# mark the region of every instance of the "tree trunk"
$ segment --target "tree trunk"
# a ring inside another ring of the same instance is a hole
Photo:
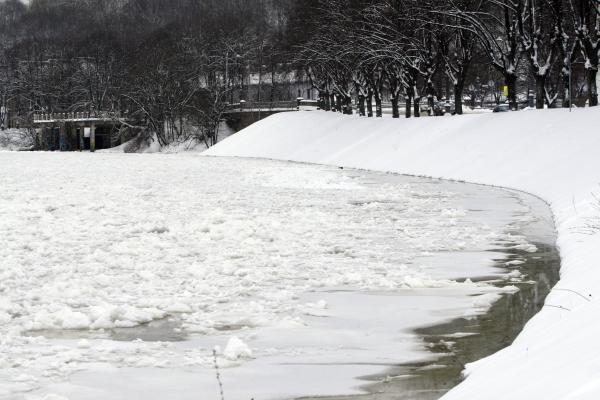
[[[430,79],[428,79],[427,88],[427,102],[429,110],[428,111],[428,115],[432,117],[434,109],[435,92],[435,88],[433,82],[430,77]]]
[[[536,109],[542,109],[544,108],[545,100],[545,87],[546,75],[536,75],[535,77],[536,93]]]
[[[376,111],[376,117],[382,117],[382,100],[380,92],[375,95]]]
[[[330,111],[331,109],[330,97],[328,92],[325,92],[323,96],[322,97],[323,105],[323,109],[326,111]]]
[[[411,118],[412,106],[412,98],[410,95],[406,95],[405,103],[406,101],[405,110],[405,117],[407,118]]]
[[[365,116],[365,97],[363,94],[359,94],[358,97],[359,115],[363,117]]]
[[[352,98],[349,96],[345,96],[344,101],[344,114],[348,115],[352,115],[353,113],[352,102]]]
[[[367,115],[369,118],[373,117],[373,106],[372,102],[373,98],[373,94],[372,90],[369,90],[367,96],[366,100],[367,102]]]
[[[329,96],[330,98],[330,105],[331,103],[330,111],[334,112],[336,111],[336,107],[335,96],[332,92]]]
[[[569,108],[569,100],[570,102],[569,95],[569,84],[570,82],[569,75],[565,73],[562,73],[562,88],[559,89],[561,103],[563,108]]]
[[[340,95],[336,95],[336,111],[339,112],[343,112],[342,100],[342,96]]]
[[[598,105],[598,98],[597,87],[596,83],[597,69],[590,68],[586,70],[586,74],[588,90],[588,94],[589,106],[593,107]]]
[[[456,85],[454,85],[455,110],[456,115],[462,115],[463,113],[463,95],[464,83],[460,82]]]
[[[513,74],[506,74],[505,77],[506,84],[508,88],[508,96],[509,108],[514,111],[518,111],[517,90],[517,76]]]
[[[415,97],[414,102],[414,114],[415,118],[419,118],[420,116],[420,98]]]
[[[398,104],[399,100],[398,96],[392,96],[391,98],[392,110],[392,114],[393,118],[398,118],[400,117]]]

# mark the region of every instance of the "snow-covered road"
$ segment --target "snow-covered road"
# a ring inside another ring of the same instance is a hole
[[[536,220],[518,192],[318,166],[256,160],[222,159],[185,155],[1,153],[0,162],[0,399],[37,399],[55,393],[70,399],[218,398],[211,353],[215,345],[221,346],[219,356],[229,400],[356,392],[357,376],[379,372],[388,365],[424,356],[419,340],[409,330],[466,314],[482,313],[510,285],[503,289],[480,283],[456,283],[453,278],[506,274],[493,263],[506,254],[487,251],[502,244],[534,252],[536,248],[522,236],[511,234]],[[516,271],[506,279],[519,279]]]

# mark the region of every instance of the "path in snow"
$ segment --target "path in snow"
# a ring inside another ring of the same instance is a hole
[[[110,399],[218,398],[210,354],[215,345],[221,346],[219,354],[228,400],[359,393],[357,376],[382,372],[387,366],[427,356],[412,329],[461,316],[483,314],[502,293],[517,290],[512,284],[501,288],[488,284],[453,280],[460,277],[499,276],[518,282],[522,276],[495,267],[507,255],[499,250],[505,246],[535,253],[536,248],[517,232],[539,220],[519,194],[495,189],[324,167],[255,160],[153,155],[4,153],[0,155],[0,338],[0,399],[36,399],[54,393],[73,399]],[[522,260],[510,259],[513,267]]]

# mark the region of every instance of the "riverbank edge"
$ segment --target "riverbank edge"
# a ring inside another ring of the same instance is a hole
[[[600,188],[600,159],[594,156],[594,149],[600,148],[600,135],[595,135],[593,128],[600,119],[600,110],[586,109],[570,114],[564,110],[552,110],[465,116],[453,118],[423,118],[419,120],[368,119],[323,112],[307,112],[280,114],[263,120],[208,150],[204,155],[250,157],[312,163],[466,182],[521,191],[540,198],[551,206],[558,234],[557,245],[561,255],[561,280],[546,301],[547,306],[525,328],[513,345],[487,358],[467,366],[465,381],[446,395],[443,399],[529,399],[533,395],[550,399],[580,399],[600,394],[599,358],[590,355],[588,345],[600,332],[600,323],[594,322],[593,315],[598,312],[597,294],[600,290],[600,272],[593,268],[600,260],[600,236],[583,233],[588,223],[600,217],[595,194]]]

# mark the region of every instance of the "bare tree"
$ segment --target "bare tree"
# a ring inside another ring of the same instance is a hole
[[[556,58],[558,44],[561,39],[561,14],[562,0],[517,0],[515,14],[518,21],[518,27],[522,50],[526,54],[536,87],[536,108],[543,110],[547,94],[546,82]]]
[[[588,99],[590,107],[598,105],[598,95],[597,91],[596,78],[598,71],[600,55],[600,19],[599,15],[600,11],[600,2],[597,0],[571,0],[569,2],[572,19],[574,27],[577,48],[581,53],[585,61],[585,68],[588,93]]]
[[[440,50],[443,61],[445,73],[452,85],[453,89],[455,108],[455,113],[459,115],[463,114],[463,95],[469,71],[473,62],[477,48],[477,39],[476,32],[470,28],[468,21],[453,14],[452,12],[448,13],[448,8],[455,6],[465,12],[476,13],[480,11],[484,3],[480,0],[457,0],[454,2],[446,2],[443,8],[434,11],[442,16],[438,29],[445,31],[445,34],[439,36]]]
[[[461,20],[464,24],[461,28],[471,31],[478,40],[492,66],[500,72],[504,78],[505,84],[508,88],[508,98],[510,109],[518,110],[517,93],[518,65],[521,55],[520,48],[521,44],[518,26],[518,6],[514,0],[496,0],[486,2],[479,10],[467,9],[458,3],[452,3],[452,7],[448,10],[447,15]]]

